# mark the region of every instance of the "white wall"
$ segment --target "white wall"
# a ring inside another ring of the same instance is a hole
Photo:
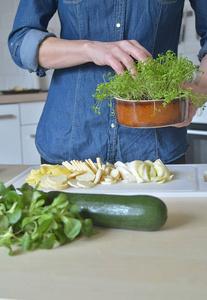
[[[6,90],[11,89],[16,86],[24,88],[35,88],[48,89],[51,77],[52,71],[48,71],[48,75],[46,77],[39,79],[33,72],[32,74],[27,71],[20,68],[14,63],[11,57],[8,49],[7,42],[8,36],[12,28],[14,19],[19,2],[19,0],[0,0],[0,90]],[[59,37],[59,21],[56,14],[49,24],[49,30],[53,31]]]

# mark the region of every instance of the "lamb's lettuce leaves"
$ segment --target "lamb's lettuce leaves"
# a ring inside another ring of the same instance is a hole
[[[82,234],[88,237],[94,234],[92,221],[89,219],[83,220],[80,215],[77,206],[70,203],[69,198],[65,193],[57,193],[52,201],[49,197],[49,194],[39,190],[37,184],[34,188],[26,183],[20,188],[16,190],[13,185],[6,187],[1,181],[0,186],[0,246],[8,247],[10,256],[14,254],[13,246],[22,247],[20,248],[24,251],[39,249],[51,249],[56,245],[61,245],[73,241],[74,239]]]

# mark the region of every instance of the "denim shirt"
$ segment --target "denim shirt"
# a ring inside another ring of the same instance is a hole
[[[137,159],[142,160],[149,159],[153,161],[159,158],[165,163],[175,160],[184,154],[188,148],[187,133],[187,127],[179,128],[169,127],[154,129],[146,129],[130,128],[118,125],[115,118],[111,113],[112,108],[108,106],[107,100],[102,103],[102,115],[95,114],[93,108],[96,101],[92,95],[96,92],[97,84],[103,81],[102,75],[112,70],[107,66],[98,66],[93,63],[86,64],[69,68],[55,70],[52,79],[44,109],[37,128],[36,137],[36,146],[41,156],[50,163],[60,163],[65,160],[84,160],[90,157],[93,161],[98,156],[104,161],[114,162],[119,160],[125,162]],[[38,46],[46,37],[54,35],[46,30],[49,21],[58,9],[61,25],[60,38],[71,40],[93,40],[105,42],[112,41],[119,41],[125,39],[135,39],[149,51],[155,57],[160,53],[164,53],[169,49],[177,53],[177,49],[183,10],[184,0],[51,0],[21,0],[19,6],[12,31],[9,36],[8,42],[11,55],[16,64],[32,72],[36,72],[38,76],[44,76],[46,71],[38,65]],[[191,0],[191,5],[195,11],[197,32],[201,39],[201,49],[199,53],[200,60],[207,52],[207,20],[206,16],[207,6],[207,0]]]

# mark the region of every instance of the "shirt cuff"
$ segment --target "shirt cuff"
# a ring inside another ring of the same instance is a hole
[[[207,55],[207,40],[199,52],[198,57],[198,58],[200,62],[205,55],[206,53]]]
[[[20,55],[21,61],[25,68],[29,70],[29,72],[36,72],[39,77],[45,76],[46,74],[45,73],[46,69],[39,67],[38,62],[38,56],[39,46],[42,41],[47,37],[51,36],[56,37],[55,34],[42,31],[35,29],[31,29],[25,36],[22,42],[22,44],[20,50]]]

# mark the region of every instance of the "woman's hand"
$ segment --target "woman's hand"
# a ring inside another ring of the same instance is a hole
[[[185,121],[176,125],[173,125],[173,127],[177,127],[178,128],[190,125],[194,116],[195,115],[198,108],[198,107],[193,104],[189,98],[188,116],[188,119]],[[206,94],[206,91],[205,91],[197,85],[193,83],[185,83],[182,88],[184,89],[193,88],[193,89],[195,93],[199,93],[200,97],[202,94]]]
[[[142,46],[135,40],[122,40],[124,41],[110,42],[102,43],[104,42],[89,42],[88,47],[88,54],[91,61],[98,65],[102,66],[107,65],[113,68],[117,74],[122,73],[127,69],[129,70],[132,66],[134,59],[144,61],[149,57],[153,56]]]
[[[39,51],[39,65],[47,69],[57,69],[71,67],[79,65],[86,63],[91,62],[95,63],[96,65],[103,66],[107,65],[111,67],[118,73],[123,73],[125,69],[130,69],[134,60],[132,59],[144,61],[149,57],[151,57],[151,54],[135,40],[126,40],[114,42],[103,42],[83,40],[68,40],[60,39],[53,37],[48,37],[40,44]]]

